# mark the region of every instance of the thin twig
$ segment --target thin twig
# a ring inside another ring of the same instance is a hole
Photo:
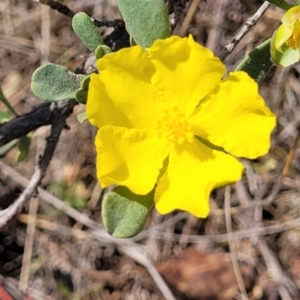
[[[95,222],[83,214],[69,206],[59,199],[43,189],[39,187],[38,190],[40,199],[60,210],[78,222],[92,229],[95,236],[100,242],[106,245],[112,245],[116,247],[127,256],[145,267],[155,282],[165,298],[168,300],[175,300],[175,298],[167,285],[161,276],[157,271],[148,257],[145,249],[141,246],[134,243],[130,240],[115,239],[107,233],[99,223]],[[4,174],[12,179],[22,187],[26,187],[28,185],[29,181],[9,166],[0,161],[0,169]]]
[[[56,119],[53,123],[50,136],[47,138],[47,142],[45,150],[41,158],[38,166],[36,167],[31,179],[25,189],[15,202],[7,208],[1,211],[0,212],[0,228],[7,224],[8,221],[12,219],[14,215],[18,213],[22,208],[27,200],[35,194],[38,186],[51,160],[59,138],[61,132],[65,127],[65,122],[66,120],[73,110],[73,107],[78,103],[74,100],[70,100],[67,104],[65,103],[59,111],[57,111]]]
[[[265,262],[268,272],[272,278],[282,299],[290,300],[292,299],[289,294],[289,292],[298,299],[299,297],[297,290],[294,284],[292,284],[289,278],[282,269],[278,261],[278,260],[269,248],[265,240],[260,237],[256,236],[251,236],[250,240],[253,245],[253,247],[258,248]],[[250,212],[246,214],[234,217],[238,223],[240,228],[249,228],[249,226],[254,230],[263,226],[261,218],[262,216],[261,207],[254,207],[252,214],[250,210]],[[238,197],[242,200],[240,205],[247,205],[250,201],[249,196],[242,197],[247,192],[242,190],[246,188],[240,184],[240,188],[236,191],[243,193]]]
[[[137,242],[143,240],[141,239],[148,238],[150,234],[151,236],[151,232],[155,231],[165,230],[165,229],[175,225],[178,222],[183,220],[188,219],[189,215],[188,213],[182,212],[181,212],[158,224],[148,229],[145,229],[137,235],[131,238],[131,240]]]
[[[219,55],[219,58],[223,61],[228,55],[232,53],[235,48],[242,39],[248,32],[257,22],[263,15],[268,8],[269,8],[270,4],[268,1],[265,1],[256,12],[253,16],[246,20],[245,24],[244,24],[240,30],[233,39],[232,42],[225,46],[221,51]]]
[[[55,10],[60,13],[70,18],[73,18],[75,14],[75,12],[71,10],[68,6],[54,0],[39,0],[39,2],[50,7],[51,9]],[[91,18],[91,19],[96,27],[113,27],[120,26],[124,27],[124,21],[122,20],[118,20],[110,21],[105,19],[101,20],[99,20]]]
[[[278,289],[278,291],[281,297],[281,299],[287,300],[298,299],[299,295],[295,288],[294,290],[293,288],[292,294],[297,298],[291,298],[290,294],[288,292],[291,288],[287,289],[290,287],[290,279],[284,273],[277,259],[273,253],[271,251],[264,240],[260,239],[258,239],[257,243],[256,241],[256,246],[259,250],[264,260],[270,275],[273,279]]]
[[[300,139],[300,125],[297,130],[298,132],[293,144],[288,155],[287,159],[282,172],[282,176],[286,176],[288,173],[292,162],[295,156],[296,151],[298,143]]]
[[[19,283],[19,288],[22,292],[26,292],[28,284],[29,275],[30,273],[30,269],[32,253],[34,238],[36,223],[36,215],[38,207],[38,202],[39,202],[37,197],[32,197],[30,203],[29,209],[29,213],[30,217],[27,226],[26,237],[24,247],[24,252],[22,260],[22,264]]]
[[[80,230],[81,229],[72,228],[59,224],[48,221],[38,217],[36,225],[41,228],[49,231],[71,235],[77,238],[88,239],[92,239],[96,238],[101,244],[109,244],[115,246],[126,255],[132,259],[146,268],[153,279],[156,283],[166,300],[175,300],[175,298],[170,291],[163,279],[147,256],[144,249],[140,246],[127,240],[116,239],[111,236],[107,234],[105,230],[94,230],[89,232]],[[31,217],[26,215],[20,215],[18,220],[24,223],[29,223]]]
[[[274,200],[278,194],[282,185],[283,180],[286,175],[287,175],[295,155],[300,138],[300,128],[299,126],[297,135],[295,139],[287,157],[280,175],[279,175],[277,179],[274,180],[274,184],[271,192],[265,199],[259,200],[249,201],[243,205],[238,207],[234,207],[230,208],[230,213],[233,214],[238,213],[244,210],[252,208],[259,206],[267,206],[271,204]],[[217,210],[212,210],[210,214],[213,215],[223,215],[224,213],[224,209],[215,209]],[[247,160],[244,163],[248,164]]]
[[[221,1],[216,1],[216,15],[214,19],[216,21],[212,21],[210,24],[211,29],[208,34],[207,43],[206,41],[206,46],[214,52],[215,52],[216,47],[218,44],[220,38],[221,32],[220,28],[221,24],[223,24],[228,0],[225,0]]]
[[[72,218],[92,229],[97,230],[102,230],[103,226],[93,221],[83,214],[74,209],[58,199],[50,193],[38,186],[38,192],[41,199],[46,202],[68,215]],[[10,178],[20,186],[20,187],[25,188],[30,184],[30,181],[23,176],[11,167],[4,163],[0,161],[0,168],[1,172]]]
[[[190,6],[185,18],[181,27],[178,32],[179,37],[180,36],[184,36],[186,34],[188,27],[195,12],[197,8],[200,1],[201,0],[193,0]]]
[[[26,188],[14,203],[7,208],[3,210],[0,211],[0,228],[1,228],[7,224],[23,207],[25,203],[30,197],[36,193],[36,189],[42,177],[42,172],[40,168],[36,168],[35,172],[34,172],[28,185]]]
[[[89,218],[66,204],[45,190],[39,187],[38,190],[40,198],[49,204],[62,211],[73,219],[90,228],[99,231],[103,230],[104,236],[102,237],[106,243],[110,241],[105,238],[110,237],[103,229],[103,226],[93,221]],[[299,227],[300,225],[300,217],[279,224],[263,227],[236,231],[232,232],[232,239],[234,240],[251,237],[276,233]],[[29,181],[12,168],[3,162],[0,161],[0,169],[2,173],[10,178],[19,185],[24,188],[29,185]],[[227,234],[219,234],[211,236],[209,235],[204,236],[194,235],[187,235],[187,243],[193,243],[222,242],[227,242],[228,238]],[[182,236],[183,235],[175,234],[171,237],[166,235],[165,230],[162,231],[160,226],[155,226],[147,230],[147,236],[153,238],[170,240],[179,241]],[[183,213],[175,216],[174,222],[186,218],[187,214]],[[173,218],[164,222],[164,229],[170,225],[174,225]],[[145,237],[142,233],[139,239],[137,235],[136,237],[128,240],[128,241],[132,240],[137,241]]]
[[[52,0],[39,0],[39,2],[50,7],[51,9],[55,10],[64,15],[68,17],[73,18],[73,17],[75,14],[69,7],[56,1]]]
[[[246,290],[240,270],[238,263],[236,250],[234,244],[233,245],[232,232],[232,227],[230,209],[231,204],[230,203],[230,186],[225,187],[225,218],[227,235],[228,239],[229,247],[231,258],[232,263],[236,279],[243,299],[248,299],[248,298]]]
[[[279,224],[263,227],[255,228],[240,230],[232,232],[232,240],[236,240],[264,235],[272,234],[288,230],[294,228],[300,227],[300,217]],[[203,236],[199,235],[186,235],[187,243],[192,243],[199,244],[203,243],[206,244],[209,242],[227,242],[228,238],[227,234],[218,234],[214,235],[207,235]],[[170,236],[166,234],[166,230],[162,231],[158,231],[154,230],[154,231],[149,230],[149,237],[159,239],[167,240],[178,241],[182,238],[183,234],[174,234]]]
[[[45,190],[39,187],[38,190],[40,198],[49,204],[62,211],[73,219],[90,228],[98,231],[102,231],[106,234],[102,237],[106,243],[110,241],[105,238],[110,237],[103,229],[103,226],[93,221],[89,218],[66,204]],[[234,240],[251,237],[276,233],[299,227],[300,225],[300,217],[279,224],[263,227],[241,230],[232,232],[232,239]],[[164,226],[164,230],[158,230],[163,228],[157,225],[147,230],[147,236],[153,238],[170,240],[179,241],[182,235],[176,234],[168,237],[165,233],[165,228],[174,224],[173,219],[165,220]],[[0,161],[0,168],[1,172],[15,182],[21,187],[25,188],[29,184],[29,180],[25,178],[12,168],[3,162]],[[222,242],[227,242],[228,238],[227,234],[219,234],[211,236],[209,235],[204,236],[194,235],[187,235],[187,243],[193,243]],[[175,216],[174,222],[186,218],[187,214],[183,213]],[[145,237],[142,233],[140,238],[136,237],[128,240],[138,241]]]

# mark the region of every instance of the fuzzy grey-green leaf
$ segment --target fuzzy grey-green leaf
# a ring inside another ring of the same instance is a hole
[[[162,39],[166,38],[170,36],[170,27],[168,14],[166,6],[163,0],[134,0],[134,4],[132,0],[117,0],[118,5],[125,22],[126,28],[129,33],[137,44],[144,48],[151,46],[153,42],[157,39]]]
[[[111,48],[105,45],[101,45],[97,47],[94,52],[96,59],[100,59],[101,58],[106,54],[112,52]]]
[[[154,191],[152,191],[146,195],[137,195],[131,192],[128,188],[121,186],[117,186],[105,196],[102,205],[102,216],[103,222],[109,234],[118,238],[126,238],[131,237],[139,233],[143,228],[153,205],[154,201]]]
[[[58,101],[66,99],[75,99],[75,93],[78,88],[80,88],[81,83],[80,80],[80,76],[70,71],[65,67],[50,63],[40,67],[33,73],[32,78],[31,87],[32,91],[36,96],[42,100],[47,101]]]
[[[90,76],[86,76],[82,81],[81,83],[81,87],[76,91],[75,95],[76,99],[79,103],[86,104],[87,100],[89,84],[90,80]]]
[[[103,44],[103,40],[97,28],[93,23],[91,19],[88,15],[83,12],[79,12],[73,17],[72,21],[72,25],[73,29],[76,34],[91,52],[94,53],[94,52],[98,46]]]

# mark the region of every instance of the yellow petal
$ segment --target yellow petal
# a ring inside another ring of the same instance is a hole
[[[148,130],[129,129],[120,127],[104,126],[98,132],[95,143],[97,148],[97,176],[102,186],[105,187],[114,184],[122,185],[127,187],[133,192],[137,194],[146,194],[152,190],[155,184],[164,160],[168,156],[170,144],[164,139],[158,139],[157,135],[149,133]]]
[[[90,85],[87,106],[95,106],[95,103],[99,103],[99,110],[103,109],[106,111],[113,109],[109,114],[114,116],[112,124],[119,125],[116,123],[120,110],[127,117],[133,127],[138,128],[144,128],[154,126],[157,120],[160,116],[159,112],[163,111],[161,97],[156,88],[152,85],[151,80],[155,69],[145,51],[139,46],[135,46],[129,48],[123,49],[115,53],[111,53],[98,60],[98,66],[100,73],[97,79],[102,83],[97,86]],[[104,124],[111,124],[104,115]],[[94,77],[91,78],[93,83]]]
[[[88,93],[88,98],[86,108],[86,113],[90,123],[99,128],[105,125],[113,125],[127,127],[131,127],[131,123],[120,108],[116,107],[116,106],[107,94],[105,87],[100,80],[99,75],[95,74],[91,74]]]
[[[277,51],[282,52],[282,45],[284,45],[288,39],[289,39],[293,32],[293,29],[290,28],[282,24],[273,35],[272,40],[272,45],[274,45]]]
[[[201,99],[206,96],[209,92],[213,90],[225,73],[225,67],[218,58],[214,57],[213,53],[208,49],[203,47],[194,41],[192,37],[184,38],[173,36],[167,39],[155,41],[151,48],[146,49],[156,69],[156,73],[154,74],[152,82],[162,92],[163,98],[173,106],[177,106],[179,110],[185,112],[187,116],[192,112]]]
[[[293,25],[296,21],[296,20],[300,20],[300,6],[294,6],[285,13],[281,20],[283,24],[289,26]]]
[[[281,50],[282,51],[279,51],[275,48],[273,42],[273,38],[271,41],[271,57],[273,62],[277,65],[282,67],[286,67],[291,65],[299,61],[300,57],[299,48],[295,49],[295,50],[285,44],[282,45]]]
[[[155,205],[157,209],[161,214],[165,214],[177,209],[186,211],[198,217],[203,218],[207,216],[210,210],[209,205],[209,196],[212,189],[219,186],[234,182],[240,179],[244,168],[242,164],[235,158],[225,153],[210,149],[197,140],[193,143],[186,142],[182,145],[172,148],[169,157],[169,164],[166,171],[158,182],[155,193]]]
[[[241,157],[254,158],[266,154],[270,146],[270,135],[275,126],[276,122],[275,116],[265,104],[263,99],[258,93],[258,85],[245,72],[235,72],[230,74],[228,78],[220,84],[220,89],[204,102],[200,105],[195,114],[189,121],[195,134],[218,146],[222,147],[231,154]]]

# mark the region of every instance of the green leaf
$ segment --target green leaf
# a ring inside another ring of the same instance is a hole
[[[151,46],[153,42],[157,39],[164,39],[170,36],[170,26],[168,12],[164,0],[134,0],[134,4],[132,0],[117,0],[118,5],[125,22],[127,30],[137,44],[144,48]]]
[[[267,1],[282,9],[286,11],[289,10],[292,6],[288,4],[288,3],[283,0],[269,0]]]
[[[77,116],[77,120],[81,123],[82,123],[87,120],[87,117],[86,112],[81,112],[83,113],[79,113]]]
[[[137,45],[137,44],[133,38],[134,37],[130,36],[130,41],[129,41],[131,46],[133,46]]]
[[[88,91],[90,79],[90,76],[86,76],[82,81],[81,83],[81,87],[76,91],[75,95],[76,99],[79,103],[86,104],[87,100]]]
[[[273,62],[278,66],[283,67],[287,67],[299,61],[299,49],[294,49],[290,47],[285,44],[283,44],[281,48],[283,52],[279,52],[275,47],[275,39],[274,37],[276,32],[275,32],[271,40],[271,57]]]
[[[154,190],[146,195],[137,195],[133,193],[127,188],[123,186],[117,186],[105,196],[102,205],[102,214],[103,222],[109,234],[118,238],[126,238],[131,237],[139,233],[143,228],[145,224],[154,202]]]
[[[58,101],[66,99],[75,99],[75,93],[78,88],[80,88],[81,82],[81,77],[70,71],[65,67],[50,63],[40,67],[33,73],[32,78],[31,88],[33,92],[36,96],[42,100],[47,101]]]
[[[111,48],[105,45],[102,45],[98,46],[95,50],[95,54],[94,52],[96,59],[100,59],[101,58],[106,54],[112,52]]]
[[[64,201],[66,203],[72,207],[80,211],[82,211],[87,208],[87,203],[86,199],[74,196],[75,195],[72,195],[65,198]]]
[[[28,155],[31,142],[31,138],[27,136],[24,136],[20,138],[17,145],[18,151],[16,159],[17,162],[23,161]]]
[[[11,106],[9,102],[4,95],[0,86],[0,100],[10,111],[12,113],[16,116],[17,116],[17,114],[13,107]]]
[[[103,40],[97,28],[92,21],[90,17],[86,14],[82,12],[76,13],[72,20],[72,25],[73,29],[76,34],[91,52],[93,53],[99,45],[104,45]]]
[[[11,118],[9,114],[5,112],[0,110],[0,124],[2,124],[10,120]]]
[[[270,48],[270,44],[271,38],[260,45],[251,52],[249,54],[241,63],[237,66],[236,71],[240,71],[239,70],[247,72],[251,78],[252,77],[259,85],[262,82],[267,75],[273,65],[273,63],[271,60]]]

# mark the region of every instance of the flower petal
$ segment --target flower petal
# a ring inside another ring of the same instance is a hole
[[[237,181],[241,178],[243,170],[243,165],[235,158],[223,152],[217,151],[207,147],[197,140],[193,143],[186,143],[171,149],[169,157],[169,164],[167,170],[160,179],[156,188],[155,195],[155,204],[158,211],[162,214],[168,213],[176,209],[180,209],[188,212],[198,217],[206,217],[210,211],[209,204],[209,196],[211,191],[216,187]]]
[[[294,25],[293,24],[297,21],[295,20],[300,20],[300,6],[295,6],[293,7],[287,11],[281,19],[282,23],[288,26]]]
[[[273,62],[277,65],[282,67],[286,67],[291,65],[299,61],[300,57],[300,55],[299,48],[295,49],[295,50],[285,44],[282,45],[281,50],[282,51],[279,51],[275,48],[273,42],[273,38],[271,41],[271,57]]]
[[[151,48],[146,49],[152,61],[156,68],[156,73],[154,74],[152,82],[162,92],[163,98],[173,106],[177,106],[180,111],[184,111],[188,115],[192,112],[201,99],[214,89],[224,75],[226,70],[225,67],[218,58],[214,57],[212,51],[200,45],[193,40],[192,35],[187,38],[182,38],[174,36],[167,39],[155,41]]]
[[[100,181],[102,186],[105,187],[114,184],[119,184],[127,187],[133,192],[137,194],[146,194],[151,191],[156,183],[159,172],[163,165],[163,161],[168,156],[170,144],[166,140],[158,138],[155,134],[151,135],[147,130],[141,130],[110,126],[103,126],[98,132],[95,143],[97,148],[97,176]]]
[[[153,126],[161,115],[157,114],[163,110],[161,107],[162,103],[161,97],[155,86],[152,85],[151,80],[155,69],[145,51],[139,46],[135,46],[129,48],[123,49],[115,53],[111,53],[98,60],[98,67],[100,71],[100,75],[95,75],[91,79],[91,84],[89,89],[87,105],[88,116],[93,120],[100,119],[94,116],[94,110],[88,107],[98,106],[98,112],[103,108],[105,112],[109,112],[107,116],[103,113],[101,117],[102,121],[100,125],[107,124],[112,124],[117,125],[116,120],[119,116],[120,110],[131,123],[132,127],[139,128],[144,128]],[[100,83],[95,83],[97,76]],[[112,109],[111,113],[108,109]]]
[[[275,47],[277,51],[282,52],[282,45],[284,45],[288,39],[289,39],[293,32],[293,29],[289,28],[283,24],[279,26],[279,28],[275,32],[272,38],[272,43]]]
[[[88,98],[86,108],[86,113],[89,120],[91,124],[99,128],[105,125],[111,125],[127,127],[131,127],[131,124],[127,117],[124,114],[121,109],[116,106],[107,94],[105,87],[100,80],[99,75],[95,74],[91,74],[88,93]]]
[[[263,99],[258,93],[258,85],[245,72],[235,72],[230,74],[228,78],[220,84],[220,89],[204,102],[200,105],[195,114],[189,121],[196,135],[208,141],[217,146],[222,147],[231,154],[241,157],[254,158],[266,154],[270,146],[270,135],[275,126],[276,122],[275,116],[265,104]]]

